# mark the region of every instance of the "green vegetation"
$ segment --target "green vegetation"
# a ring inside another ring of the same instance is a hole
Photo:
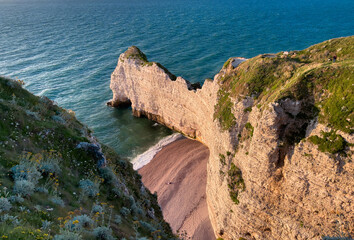
[[[253,111],[252,110],[252,106],[250,107],[248,107],[244,109],[244,111],[245,113]]]
[[[338,135],[332,130],[333,131],[327,132],[321,131],[321,133],[322,137],[317,136],[313,136],[309,137],[309,140],[313,143],[317,145],[319,150],[323,152],[327,152],[332,154],[340,152],[344,150],[346,146],[346,142],[344,138],[342,136]]]
[[[233,104],[230,99],[239,99],[243,96],[250,96],[254,98],[257,107],[261,108],[271,102],[276,102],[285,98],[290,98],[296,100],[303,101],[306,105],[303,110],[306,117],[311,118],[319,115],[319,121],[335,129],[338,129],[351,134],[354,130],[354,123],[353,119],[354,111],[354,90],[352,85],[354,73],[353,62],[354,64],[354,37],[341,38],[329,40],[313,46],[301,51],[293,51],[286,54],[282,52],[272,56],[264,55],[257,56],[242,63],[235,69],[227,73],[219,82],[221,88],[218,95],[218,102],[215,106],[215,111],[214,116],[220,123],[224,129],[228,129],[235,123],[230,109]],[[336,55],[337,59],[334,63],[332,59]]]
[[[227,130],[231,128],[231,126],[233,126],[235,122],[235,118],[232,112],[232,107],[233,105],[230,98],[229,99],[229,94],[225,93],[221,88],[218,93],[219,102],[215,105],[214,119],[219,119],[219,121],[221,125],[223,130]]]
[[[221,154],[219,154],[220,162],[223,166],[226,165],[225,155]]]
[[[152,66],[154,63],[166,73],[170,78],[170,79],[174,81],[177,77],[170,72],[169,72],[167,68],[164,67],[164,66],[157,62],[149,62],[146,56],[139,48],[135,46],[132,46],[128,48],[128,49],[125,53],[125,58],[130,59],[140,60],[142,65],[145,66]],[[120,60],[124,62],[124,60],[122,59]]]
[[[245,125],[245,127],[248,131],[249,132],[249,136],[252,137],[254,132],[254,127],[250,124],[252,123],[247,122]]]
[[[125,53],[125,57],[128,59],[139,59],[144,62],[147,63],[148,61],[146,56],[139,48],[135,46],[130,46],[132,47],[129,47],[127,51]]]
[[[57,106],[50,100],[44,97],[37,97],[24,90],[20,81],[15,81],[0,77],[0,233],[1,238],[17,239],[114,239],[146,237],[150,239],[160,238],[165,239],[174,238],[168,224],[164,222],[156,197],[142,187],[141,178],[133,169],[130,162],[121,158],[111,149],[106,146],[101,146],[91,139],[90,130],[76,120],[75,115],[72,111],[67,111]]]
[[[250,124],[252,123],[247,122],[241,133],[238,134],[238,139],[239,143],[241,143],[248,139],[252,138],[253,136],[254,131],[254,127]],[[242,147],[242,145],[239,146]]]
[[[230,58],[224,63],[223,68],[227,68],[230,63],[230,62],[232,58]]]
[[[243,179],[241,170],[237,167],[236,167],[234,163],[231,163],[231,166],[228,172],[228,183],[229,193],[232,200],[235,204],[239,204],[238,196],[240,191],[244,191],[245,189],[245,184]]]

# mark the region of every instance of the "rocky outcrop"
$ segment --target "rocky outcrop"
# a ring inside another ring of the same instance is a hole
[[[308,110],[308,101],[286,98],[270,101],[270,96],[261,108],[258,103],[254,94],[233,96],[229,94],[232,125],[226,129],[221,122],[216,119],[216,109],[220,101],[229,74],[237,70],[239,64],[244,65],[254,61],[237,58],[230,59],[212,81],[207,79],[201,89],[195,88],[187,81],[180,77],[175,78],[158,63],[148,62],[146,56],[133,46],[119,57],[118,64],[111,77],[111,88],[113,92],[113,100],[108,104],[115,106],[130,103],[135,116],[145,116],[164,125],[200,141],[209,147],[210,155],[208,163],[207,198],[210,219],[216,236],[226,239],[317,239],[321,236],[336,235],[338,230],[353,234],[354,228],[353,198],[354,168],[351,156],[352,150],[347,148],[343,154],[331,154],[322,152],[309,140],[309,136],[320,135],[320,130],[327,130],[325,124],[318,123],[317,119],[306,115]],[[341,134],[348,143],[353,143],[353,136],[342,131]],[[266,61],[267,56],[260,56],[262,62]],[[236,184],[230,185],[233,179],[238,179]],[[224,118],[230,117],[225,111]],[[253,71],[249,66],[246,71]]]

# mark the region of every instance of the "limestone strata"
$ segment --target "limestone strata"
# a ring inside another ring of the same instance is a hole
[[[333,158],[328,154],[318,151],[316,146],[308,141],[302,141],[297,145],[286,148],[281,146],[282,137],[298,127],[297,123],[290,115],[295,116],[301,111],[302,103],[288,100],[270,103],[262,111],[253,105],[253,99],[245,96],[242,100],[233,99],[232,111],[236,120],[232,128],[226,131],[222,130],[218,121],[213,116],[223,75],[242,61],[238,59],[233,60],[216,75],[213,81],[207,79],[201,89],[193,89],[190,83],[181,77],[171,78],[171,74],[156,63],[147,62],[146,58],[139,57],[140,52],[133,47],[119,57],[118,64],[111,77],[111,88],[113,92],[113,98],[110,104],[114,106],[130,102],[135,116],[143,115],[200,141],[210,148],[210,157],[208,162],[207,199],[209,214],[216,236],[226,239],[238,239],[242,237],[246,239],[318,239],[323,235],[335,235],[337,221],[348,232],[353,234],[354,225],[353,200],[354,165],[350,159],[341,157]],[[227,182],[227,172],[232,161],[241,170],[246,189],[238,194],[239,204],[235,204],[230,198]],[[307,136],[318,133],[325,127],[314,120],[307,129]],[[247,138],[246,123],[250,123],[254,128],[253,135]],[[348,142],[353,143],[353,137],[342,133]],[[220,154],[225,155],[225,164],[220,159]],[[244,111],[251,106],[252,111]],[[139,53],[132,57],[131,52]]]

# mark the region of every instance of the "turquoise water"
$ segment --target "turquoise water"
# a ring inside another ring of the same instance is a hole
[[[169,0],[44,0],[40,1],[30,0],[0,0],[0,74],[19,78],[26,82],[26,88],[38,95],[45,95],[54,100],[63,107],[74,110],[78,118],[94,130],[95,134],[100,140],[116,149],[122,155],[131,157],[147,149],[171,131],[148,120],[133,118],[129,109],[119,110],[106,107],[105,103],[111,98],[112,94],[109,88],[110,75],[114,69],[119,55],[132,45],[139,46],[151,60],[160,62],[173,73],[195,82],[202,82],[206,78],[212,78],[230,56],[252,57],[261,53],[268,53],[286,50],[302,49],[308,46],[327,39],[354,34],[354,1],[350,0],[250,0],[246,1],[238,0],[203,1]]]

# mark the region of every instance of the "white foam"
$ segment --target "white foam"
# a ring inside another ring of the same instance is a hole
[[[150,162],[157,153],[165,146],[183,137],[183,135],[179,133],[175,133],[173,134],[168,136],[162,139],[155,145],[149,148],[148,150],[141,154],[137,156],[131,161],[133,165],[134,170],[137,170],[141,168]]]
[[[49,93],[50,89],[43,89],[42,91],[37,94],[37,96],[44,96],[48,91]]]

